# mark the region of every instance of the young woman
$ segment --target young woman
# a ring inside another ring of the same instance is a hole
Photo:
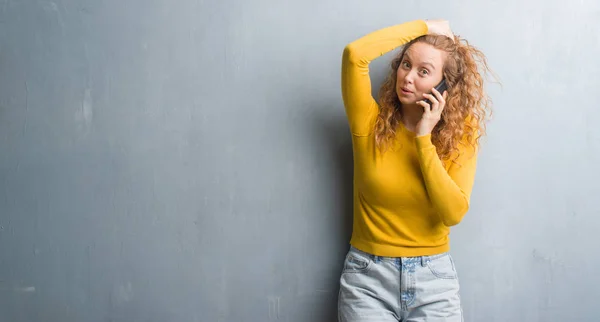
[[[417,20],[375,31],[347,45],[343,52],[342,71],[342,94],[352,136],[354,156],[354,209],[353,232],[340,281],[338,308],[339,321],[463,321],[459,292],[459,284],[454,263],[448,252],[450,227],[458,224],[469,209],[470,197],[474,181],[479,140],[484,133],[489,100],[484,91],[482,74],[487,68],[485,55],[451,32],[448,22],[443,20],[429,21]],[[369,64],[372,60],[403,45],[403,49],[392,62],[390,76],[381,88],[378,103],[371,96]],[[433,89],[444,80],[448,89],[442,92]]]

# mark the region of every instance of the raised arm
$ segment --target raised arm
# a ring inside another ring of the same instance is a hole
[[[343,53],[342,66],[342,96],[351,132],[357,136],[365,136],[370,134],[379,111],[379,107],[371,94],[371,82],[369,74],[369,65],[371,61],[418,37],[428,33],[428,25],[423,19],[401,24],[380,29],[354,41],[346,46]]]

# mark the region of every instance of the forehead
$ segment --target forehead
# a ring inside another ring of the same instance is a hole
[[[437,49],[431,45],[424,43],[419,42],[413,44],[406,50],[405,55],[411,60],[413,64],[420,63],[430,63],[436,66],[442,66],[445,56],[445,52],[441,50]]]

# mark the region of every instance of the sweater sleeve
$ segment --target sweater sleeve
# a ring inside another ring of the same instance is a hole
[[[469,208],[471,194],[474,183],[477,161],[477,150],[470,145],[464,145],[468,141],[464,140],[460,146],[460,153],[457,159],[446,169],[437,154],[436,148],[431,141],[431,134],[415,137],[418,156],[427,191],[434,208],[439,215],[444,225],[449,227],[460,223]]]
[[[416,20],[378,30],[356,40],[345,47],[342,60],[342,95],[351,132],[358,136],[366,136],[370,134],[379,111],[379,107],[371,94],[371,83],[369,73],[369,63],[373,60],[418,37],[427,34],[428,28],[424,20]]]

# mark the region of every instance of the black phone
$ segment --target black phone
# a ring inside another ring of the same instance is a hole
[[[435,86],[435,89],[441,94],[448,89],[448,87],[445,78],[439,83],[439,84]],[[428,99],[424,99],[425,102],[431,105],[432,104],[430,100]],[[435,94],[431,93],[429,94],[433,95]]]

